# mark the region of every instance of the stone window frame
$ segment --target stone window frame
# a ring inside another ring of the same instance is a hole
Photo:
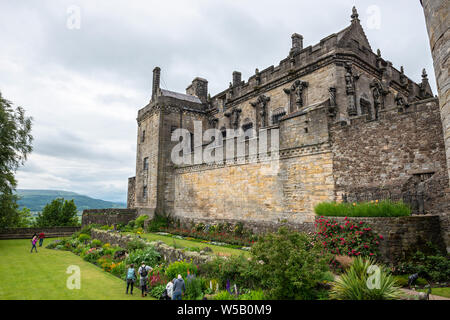
[[[142,193],[143,199],[143,200],[147,200],[148,193],[148,189],[147,185],[144,185],[142,191],[143,189],[143,195]]]
[[[149,157],[145,157],[143,160],[143,169],[144,171],[148,171],[149,167]]]
[[[287,113],[285,108],[282,107],[277,109],[272,112],[271,121],[272,121],[272,125],[276,125],[280,123],[280,119],[286,115]]]
[[[146,130],[143,130],[142,133],[141,138],[141,142],[144,142],[145,140]]]

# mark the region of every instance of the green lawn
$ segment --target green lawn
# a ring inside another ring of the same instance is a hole
[[[44,247],[38,248],[38,253],[30,253],[30,240],[0,240],[0,300],[46,300],[50,299],[69,300],[142,300],[153,299],[149,297],[141,298],[139,289],[135,288],[134,296],[125,294],[125,283],[120,279],[85,261],[78,256],[70,252],[46,249]],[[81,273],[81,288],[71,290],[67,288],[66,283],[70,274],[66,273],[67,268],[72,265],[79,266]],[[44,245],[49,243],[52,239],[46,239]]]
[[[432,288],[432,290],[431,294],[443,297],[450,298],[450,287],[443,287],[441,288]],[[416,291],[426,292],[429,290],[427,289],[419,289]]]
[[[211,248],[215,254],[225,256],[235,255],[239,255],[250,256],[249,252],[244,250],[230,248],[219,246],[193,241],[178,239],[176,239],[170,236],[166,236],[153,233],[147,233],[139,235],[146,239],[150,241],[162,241],[170,246],[174,246],[179,247],[190,248],[194,247],[202,249],[202,248],[207,247]]]

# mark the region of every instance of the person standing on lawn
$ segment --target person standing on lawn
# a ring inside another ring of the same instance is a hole
[[[31,239],[32,247],[30,253],[34,252],[33,251],[34,248],[37,254],[37,249],[36,245],[38,238],[36,234],[34,234],[32,240]]]
[[[179,278],[175,280],[173,286],[173,300],[182,300],[182,294],[184,293],[185,289],[185,283],[181,275],[179,273],[178,277]]]
[[[137,275],[136,277],[136,272],[134,266],[134,264],[131,264],[128,269],[127,272],[126,280],[127,284],[126,290],[126,294],[128,294],[128,291],[131,286],[131,290],[130,293],[132,296],[133,292],[134,282],[136,281]]]
[[[140,276],[140,284],[142,295],[142,297],[145,297],[147,294],[148,288],[147,290],[148,276],[149,272],[153,269],[151,267],[146,265],[145,262],[142,262],[141,267],[139,267],[138,272]]]
[[[39,235],[39,247],[42,247],[43,242],[45,237],[45,235],[42,231]]]

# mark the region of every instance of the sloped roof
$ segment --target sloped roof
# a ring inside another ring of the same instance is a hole
[[[184,94],[167,90],[163,89],[160,89],[161,93],[162,96],[171,97],[180,100],[196,103],[202,104],[201,100],[198,97],[191,95]]]

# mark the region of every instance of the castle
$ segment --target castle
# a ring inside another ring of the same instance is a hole
[[[234,71],[229,87],[212,97],[208,93],[208,80],[196,77],[183,94],[160,88],[160,68],[154,68],[151,102],[138,111],[136,175],[128,180],[128,207],[136,209],[139,214],[164,214],[185,222],[239,221],[264,226],[283,222],[299,228],[314,221],[314,206],[321,201],[356,201],[382,199],[402,200],[408,202],[418,214],[440,214],[443,220],[448,218],[444,188],[449,185],[443,132],[438,99],[432,94],[425,69],[420,81],[416,83],[406,76],[402,66],[399,71],[378,52],[373,51],[360,23],[357,10],[353,8],[350,26],[323,39],[316,45],[303,48],[303,37],[299,34],[292,34],[292,47],[286,58],[277,65],[254,73],[247,81],[243,81],[240,72]],[[172,152],[180,141],[172,136],[177,129],[186,129],[194,135],[199,122],[202,128],[199,137],[190,139],[190,151],[182,155],[192,161],[176,165],[172,160]],[[225,150],[232,150],[231,161],[215,162],[202,162],[201,155],[208,151],[216,155],[225,155]],[[221,134],[208,140],[200,138],[206,129],[214,129]],[[269,145],[266,152],[251,152],[253,141],[260,147],[263,140]],[[252,132],[242,140],[229,134],[230,130]],[[238,152],[237,144],[243,144],[244,154]]]

